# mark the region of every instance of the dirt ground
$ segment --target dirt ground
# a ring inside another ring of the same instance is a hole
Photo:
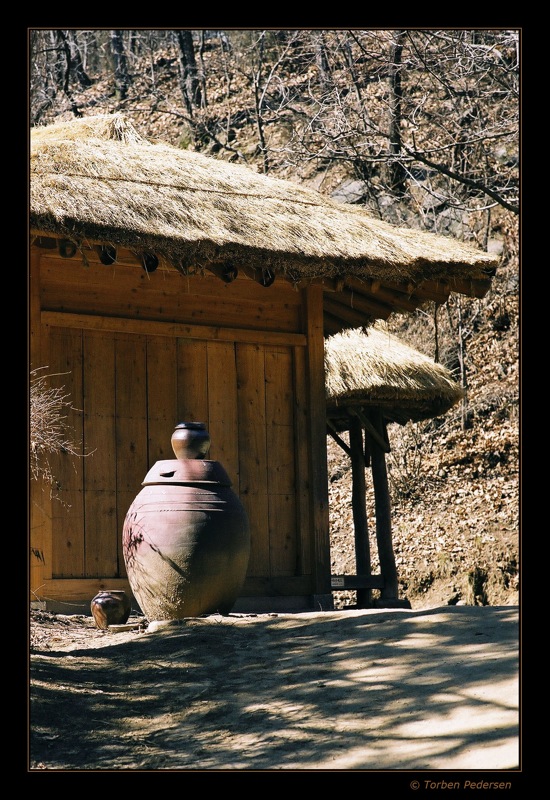
[[[519,607],[452,606],[418,610],[345,610],[283,614],[244,614],[216,615],[147,625],[144,618],[131,615],[128,626],[100,631],[88,615],[63,616],[35,610],[31,615],[29,772],[57,771],[273,771],[395,771],[405,787],[412,785],[410,771],[459,770],[462,783],[472,771],[504,771],[498,780],[513,781],[520,775],[519,646]]]

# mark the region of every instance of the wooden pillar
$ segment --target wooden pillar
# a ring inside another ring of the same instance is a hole
[[[319,285],[310,285],[303,292],[307,340],[307,379],[309,388],[308,411],[310,458],[310,505],[313,539],[312,555],[313,593],[314,607],[332,607],[330,545],[328,479],[326,436],[326,412],[324,356],[323,309],[323,287]]]
[[[374,436],[369,436],[369,447],[371,455],[371,466],[375,499],[376,527],[376,535],[381,573],[384,579],[384,586],[381,591],[381,599],[388,600],[398,600],[398,579],[392,541],[391,520],[391,507],[384,451]],[[385,422],[380,410],[376,409],[369,414],[370,419],[377,432],[383,439],[387,439]]]
[[[363,445],[363,436],[361,422],[356,416],[351,416],[350,421],[350,428],[349,433],[352,469],[352,505],[354,525],[356,564],[356,575],[371,575],[371,565],[367,518],[365,500],[366,495],[365,476],[365,465]],[[370,588],[357,589],[357,608],[370,608],[372,603],[372,592]]]

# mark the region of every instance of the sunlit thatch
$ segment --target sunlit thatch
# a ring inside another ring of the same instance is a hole
[[[341,430],[345,429],[345,408],[351,406],[374,407],[382,409],[387,420],[405,423],[410,420],[417,421],[441,415],[447,411],[462,398],[463,392],[446,368],[404,343],[384,329],[383,325],[377,324],[367,330],[351,329],[327,338],[325,342],[325,381],[328,417],[338,422],[337,427]]]
[[[83,118],[31,130],[30,217],[31,231],[66,237],[78,242],[107,243],[141,252],[150,251],[180,269],[201,268],[213,262],[230,261],[257,269],[268,269],[296,280],[308,277],[352,275],[403,281],[437,280],[451,277],[482,281],[493,274],[498,258],[453,239],[421,231],[395,227],[371,216],[362,208],[341,204],[294,183],[257,174],[252,169],[143,139],[120,114]]]

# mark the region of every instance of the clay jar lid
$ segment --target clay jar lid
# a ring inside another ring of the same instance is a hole
[[[215,484],[226,486],[232,485],[228,475],[222,465],[216,461],[193,459],[174,459],[156,462],[146,475],[142,485],[163,484],[181,484],[198,483]]]

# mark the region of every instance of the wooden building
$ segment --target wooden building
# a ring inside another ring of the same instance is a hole
[[[410,602],[398,596],[398,576],[392,543],[391,508],[385,455],[391,451],[388,424],[422,421],[443,415],[462,399],[463,391],[447,369],[403,342],[383,328],[378,322],[367,329],[350,329],[327,338],[325,345],[325,376],[328,432],[350,458],[352,469],[352,502],[356,571],[355,575],[331,575],[332,590],[356,589],[357,607],[410,607]],[[374,500],[375,537],[369,537],[366,503],[366,468],[371,472]],[[371,538],[375,538],[380,570],[375,575],[371,568]],[[379,596],[373,602],[372,589],[379,590]],[[348,434],[347,441],[342,438],[344,431]]]
[[[342,205],[293,183],[270,178],[243,167],[143,139],[119,114],[80,119],[31,130],[30,211],[30,370],[39,370],[72,399],[68,423],[85,456],[57,455],[51,464],[56,481],[53,494],[39,481],[30,481],[30,599],[67,610],[86,603],[102,588],[129,588],[120,546],[123,519],[149,468],[158,460],[174,458],[169,441],[176,423],[202,420],[213,440],[209,457],[222,463],[249,515],[251,550],[247,579],[236,609],[269,610],[331,606],[327,471],[324,337],[417,308],[429,300],[444,302],[452,291],[483,298],[498,264],[493,256],[452,239],[389,225],[358,208]]]

